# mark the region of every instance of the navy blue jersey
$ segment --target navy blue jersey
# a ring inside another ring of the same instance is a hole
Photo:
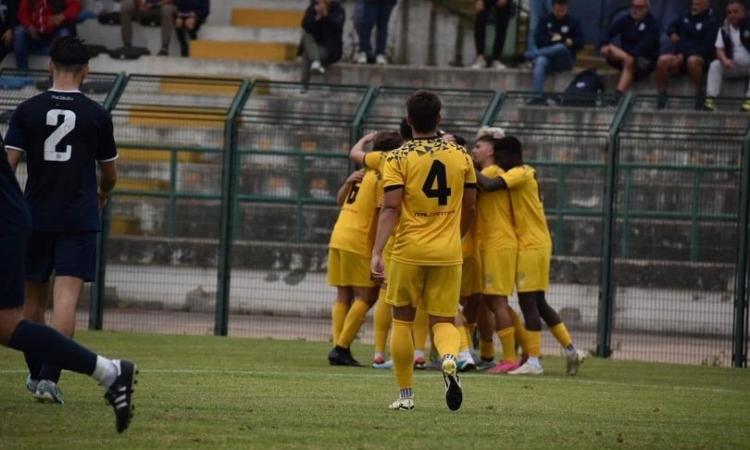
[[[49,90],[20,104],[11,118],[5,142],[6,147],[25,152],[28,175],[25,191],[25,197],[31,212],[33,229],[41,231],[97,231],[101,228],[98,207],[96,161],[110,161],[117,158],[112,121],[108,112],[99,104],[78,91],[63,91]]]
[[[6,155],[3,150],[0,154],[0,236],[14,236],[20,234],[28,234],[31,228],[31,221],[29,211],[17,180],[12,171]],[[0,137],[0,149],[2,149],[2,140]]]

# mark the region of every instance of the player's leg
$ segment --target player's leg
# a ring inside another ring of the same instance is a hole
[[[471,341],[468,329],[465,324],[465,318],[460,310],[455,317],[454,323],[459,333],[460,340],[459,351],[457,357],[457,364],[458,372],[464,372],[473,371],[476,367],[476,365],[470,351],[471,345]]]
[[[380,286],[373,319],[374,351],[373,368],[392,368],[392,361],[386,361],[385,354],[388,334],[391,327],[392,317],[391,306],[385,302],[387,285]]]
[[[477,326],[479,339],[479,347],[480,361],[478,367],[481,371],[494,367],[496,364],[494,358],[495,349],[494,346],[494,316],[485,302],[481,301],[479,305]]]
[[[426,363],[425,354],[427,339],[430,329],[430,323],[428,314],[423,303],[424,300],[420,298],[417,308],[415,312],[415,317],[412,325],[412,329],[414,345],[414,353],[413,357],[414,363],[414,368],[418,370],[426,370]]]
[[[351,345],[365,320],[367,313],[377,300],[379,289],[378,287],[354,287],[355,299],[346,316],[340,336],[336,343],[335,349],[341,352],[347,353],[351,356]],[[358,364],[356,365],[361,365],[352,356],[350,361]]]
[[[442,358],[442,369],[446,390],[446,402],[449,410],[456,410],[460,408],[463,398],[462,390],[457,371],[457,357],[460,346],[460,334],[454,323],[458,308],[458,300],[460,295],[461,265],[453,266],[434,266],[425,268],[424,295],[425,306],[430,317],[430,323],[436,347]]]
[[[494,329],[501,343],[503,351],[503,359],[496,367],[492,368],[490,373],[506,373],[519,367],[516,351],[515,329],[507,299],[514,292],[515,278],[515,268],[517,256],[517,248],[499,250],[487,251],[482,254],[482,266],[484,274],[485,283],[482,295],[483,299],[494,316]]]
[[[413,363],[414,347],[412,328],[416,313],[416,309],[423,290],[424,280],[421,267],[402,263],[392,260],[388,272],[388,281],[386,301],[392,308],[393,319],[392,324],[390,349],[393,362],[393,369],[399,388],[399,398],[388,407],[394,410],[408,410],[414,408],[413,376],[414,368]]]
[[[64,369],[92,376],[107,389],[105,396],[115,409],[117,432],[123,432],[129,425],[133,413],[132,395],[135,382],[136,368],[132,362],[124,360],[110,360],[95,354],[49,327],[23,319],[22,307],[24,302],[24,285],[23,281],[26,255],[26,234],[0,236],[0,248],[3,248],[3,258],[0,258],[0,344],[20,351],[40,361],[60,367]]]
[[[547,325],[550,331],[563,348],[566,354],[566,375],[576,375],[581,365],[584,361],[586,357],[586,353],[575,346],[566,326],[555,309],[550,306],[546,300],[546,296],[544,290],[537,293],[537,307],[541,317]]]
[[[518,292],[519,304],[523,314],[527,332],[528,360],[517,369],[508,373],[512,375],[526,374],[539,375],[543,373],[539,358],[541,354],[541,319],[537,305],[537,294],[544,278],[548,280],[549,274],[547,269],[546,277],[539,273],[540,261],[540,257],[547,253],[534,249],[524,249],[518,251],[516,279],[516,285]]]
[[[332,317],[332,342],[337,342],[344,324],[346,316],[354,296],[353,290],[344,284],[345,275],[341,260],[340,250],[332,248],[329,251],[328,260],[327,281],[328,285],[336,287],[337,292],[335,302],[333,303],[331,315]]]

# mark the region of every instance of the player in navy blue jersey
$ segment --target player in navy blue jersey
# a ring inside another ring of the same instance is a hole
[[[52,297],[54,309],[50,325],[68,337],[74,335],[76,307],[85,282],[94,281],[97,235],[100,230],[100,211],[116,181],[116,164],[117,154],[111,117],[101,105],[82,94],[79,89],[88,72],[89,53],[82,41],[73,37],[59,38],[51,45],[49,68],[54,82],[50,89],[20,104],[12,115],[5,141],[8,158],[13,171],[24,154],[28,175],[24,194],[31,213],[32,230],[27,250],[25,272],[25,318],[44,324],[51,273],[55,274]],[[58,384],[61,368],[43,364],[36,356],[27,354],[26,359],[30,373],[25,386],[40,401],[64,403]],[[97,164],[102,176],[97,180]]]
[[[114,408],[117,432],[122,432],[129,426],[133,411],[132,395],[135,382],[136,366],[129,360],[111,360],[97,355],[49,327],[24,319],[22,310],[24,303],[24,264],[26,257],[27,242],[31,229],[31,215],[7,159],[0,156],[0,247],[2,251],[0,258],[0,344],[20,351],[47,364],[91,376],[105,387],[105,397]],[[0,138],[0,150],[4,146]]]

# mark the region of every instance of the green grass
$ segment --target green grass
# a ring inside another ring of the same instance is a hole
[[[61,384],[67,402],[63,406],[37,404],[23,388],[24,366],[22,355],[2,348],[0,357],[0,449],[181,449],[318,448],[322,449],[427,448],[555,449],[654,448],[694,449],[747,448],[750,444],[750,373],[746,370],[600,360],[588,360],[577,377],[564,377],[564,359],[544,356],[545,374],[536,378],[469,374],[463,377],[465,400],[460,412],[450,412],[445,405],[441,376],[435,372],[418,373],[415,380],[416,410],[408,412],[389,412],[386,407],[398,395],[393,373],[365,368],[329,367],[325,358],[330,346],[324,343],[98,332],[79,332],[79,341],[109,356],[126,356],[137,361],[141,369],[136,395],[136,414],[130,429],[123,436],[115,433],[112,409],[104,404],[101,389],[89,378],[65,372]],[[371,355],[371,347],[356,345],[354,354],[366,362]]]

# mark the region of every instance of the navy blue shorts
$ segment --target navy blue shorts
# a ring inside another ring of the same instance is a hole
[[[97,238],[98,231],[77,231],[59,232],[33,231],[29,239],[26,266],[26,280],[41,282],[47,282],[54,270],[55,276],[68,276],[80,278],[87,282],[94,281],[95,277]]]
[[[24,264],[27,252],[27,240],[28,236],[25,234],[17,235],[0,235],[0,249],[2,249],[0,259],[0,309],[9,309],[22,307],[24,303]]]

